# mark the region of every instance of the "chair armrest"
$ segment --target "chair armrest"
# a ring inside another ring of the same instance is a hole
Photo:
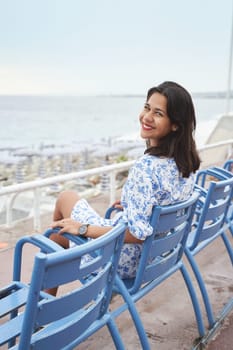
[[[105,218],[108,219],[110,219],[113,212],[118,212],[123,210],[118,208],[117,208],[113,206],[112,206],[108,208],[105,214]]]
[[[86,243],[89,240],[85,237],[73,235],[67,232],[66,232],[62,234],[64,236],[71,241],[78,245]],[[55,228],[51,229],[47,229],[44,233],[44,236],[49,238],[51,235],[52,234],[56,233],[61,229],[59,228]]]

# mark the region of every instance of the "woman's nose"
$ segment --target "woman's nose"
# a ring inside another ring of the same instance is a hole
[[[146,111],[143,117],[145,120],[149,121],[153,121],[153,118],[152,111]]]

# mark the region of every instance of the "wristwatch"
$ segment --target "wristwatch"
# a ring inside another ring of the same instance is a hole
[[[87,234],[88,226],[91,224],[82,224],[78,229],[78,234],[82,236],[85,236],[86,232]]]

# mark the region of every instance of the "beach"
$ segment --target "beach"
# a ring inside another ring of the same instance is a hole
[[[98,166],[109,162],[134,159],[143,154],[145,146],[139,136],[139,129],[138,116],[143,106],[145,99],[144,95],[126,96],[11,96],[0,96],[0,121],[4,126],[0,131],[0,186],[6,186],[32,180],[85,169]],[[206,143],[224,109],[225,99],[216,97],[208,98],[194,95],[193,99],[196,111],[197,120],[196,141],[199,148]]]
[[[84,143],[90,144],[122,137],[126,139],[132,138],[133,135],[138,134],[139,125],[138,118],[144,104],[146,96],[142,95],[122,96],[113,96],[109,95],[103,96],[32,96],[28,95],[18,96],[0,96],[0,122],[5,127],[0,129],[0,149],[14,149],[26,148],[38,150],[42,147],[53,146],[69,145],[74,147]],[[195,97],[194,95],[193,100],[196,111],[197,127],[197,141],[198,145],[203,144],[209,131],[213,128],[215,122],[225,109],[225,99],[214,97]]]
[[[106,160],[113,161],[128,159],[134,159],[143,153],[144,145],[139,136],[139,129],[138,116],[144,104],[145,96],[141,95],[111,96],[18,96],[0,96],[0,121],[4,127],[0,129],[0,186],[5,186],[64,173],[86,169],[104,164]],[[203,146],[207,141],[215,127],[225,106],[225,98],[199,96],[193,96],[197,119],[196,142],[199,147]]]

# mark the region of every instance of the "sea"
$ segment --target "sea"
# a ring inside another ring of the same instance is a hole
[[[127,139],[131,139],[138,134],[139,126],[138,117],[145,101],[145,96],[0,96],[0,150],[11,148],[39,148],[43,147],[78,144],[83,142],[94,143],[118,138]],[[196,112],[197,124],[196,140],[198,146],[202,146],[219,118],[224,112],[226,106],[226,102],[224,98],[218,98],[194,97],[193,99]]]

